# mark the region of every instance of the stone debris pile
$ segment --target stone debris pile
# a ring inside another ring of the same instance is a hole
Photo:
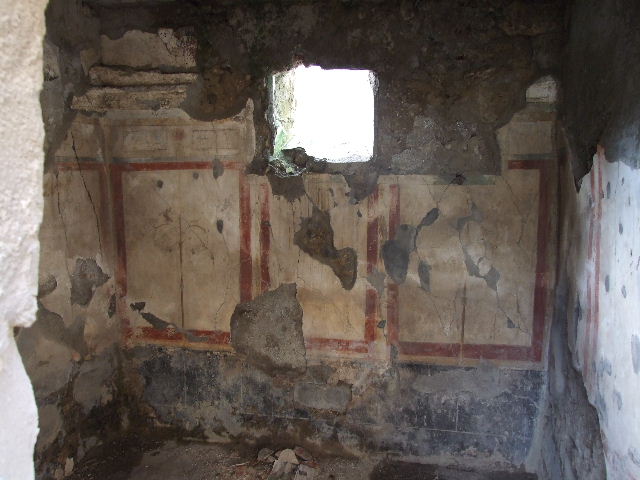
[[[318,465],[310,454],[303,448],[298,446],[293,449],[284,449],[277,452],[267,448],[261,449],[258,453],[257,459],[259,462],[272,464],[272,468],[267,480],[312,480],[317,478],[318,474]]]

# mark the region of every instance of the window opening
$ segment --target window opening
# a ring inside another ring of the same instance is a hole
[[[274,145],[274,158],[282,160],[282,150],[301,147],[305,149],[307,155],[333,163],[364,162],[371,160],[373,152],[374,130],[374,93],[375,77],[369,70],[323,69],[317,66],[308,66],[300,65],[290,70],[273,75],[273,118],[276,134]],[[289,174],[296,174],[295,165],[284,166]]]

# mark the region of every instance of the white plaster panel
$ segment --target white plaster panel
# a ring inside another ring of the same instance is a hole
[[[438,208],[439,216],[433,224],[417,229],[416,248],[411,255],[406,281],[399,286],[399,336],[402,341],[417,342],[456,343],[460,341],[464,322],[464,343],[485,344],[530,345],[533,316],[533,301],[537,252],[538,174],[535,170],[507,171],[504,177],[497,177],[488,185],[430,185],[425,178],[407,178],[400,181],[401,224],[418,225],[431,209]],[[418,270],[421,261],[429,267],[429,286],[422,285]],[[498,273],[497,281],[485,280],[492,270]],[[478,268],[468,267],[468,261]]]
[[[180,250],[183,220],[181,216],[180,201],[180,189],[181,177],[191,173],[183,171],[155,171],[151,172],[123,172],[123,195],[126,245],[127,289],[128,303],[145,302],[145,310],[165,321],[182,327],[183,317],[181,306],[181,265]],[[150,326],[147,322],[131,311],[128,316],[134,320],[133,324],[139,326]]]
[[[201,330],[214,330],[229,331],[229,322],[234,309],[239,301],[239,246],[240,242],[239,219],[238,172],[228,171],[216,181],[209,170],[184,171],[180,178],[180,213],[183,231],[182,262],[183,297],[185,328]],[[222,231],[218,231],[218,221]]]

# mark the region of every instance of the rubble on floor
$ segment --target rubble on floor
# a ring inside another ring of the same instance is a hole
[[[261,449],[258,455],[258,461],[272,464],[272,468],[267,480],[311,480],[317,478],[318,474],[318,465],[313,458],[306,450],[301,447],[295,447],[295,449],[285,449],[275,452],[266,448]]]
[[[93,448],[74,466],[72,475],[65,476],[66,480],[187,480],[536,480],[536,475],[519,472],[476,472],[468,470],[431,465],[406,463],[381,455],[372,455],[361,458],[348,458],[312,455],[309,451],[299,446],[277,449],[273,447],[250,447],[237,444],[215,444],[186,439],[172,439],[161,432],[152,441],[153,435],[136,435],[119,439]]]

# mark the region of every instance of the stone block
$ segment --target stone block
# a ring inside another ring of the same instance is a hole
[[[102,64],[112,66],[123,66],[142,69],[155,69],[162,68],[183,71],[196,68],[195,60],[196,42],[194,37],[182,34],[171,29],[159,29],[157,34],[133,30],[127,31],[122,37],[113,40],[105,35],[101,35]]]
[[[539,79],[528,88],[526,92],[526,98],[527,102],[536,103],[547,103],[551,104],[557,102],[558,88],[556,80],[551,76],[546,76]]]
[[[166,73],[159,71],[134,71],[116,68],[101,66],[93,66],[89,72],[90,82],[92,86],[104,86],[117,87],[140,86],[169,85],[191,84],[197,80],[197,74],[193,73]]]
[[[345,412],[348,405],[351,400],[351,387],[345,384],[332,385],[307,383],[299,383],[295,385],[294,394],[294,398],[296,402],[307,407],[319,410],[328,410],[340,412]]]
[[[289,375],[298,375],[306,371],[306,353],[302,331],[302,320],[303,312],[296,297],[296,284],[286,284],[265,293],[253,300],[239,304],[234,311],[231,320],[231,342],[236,352],[246,356],[249,363],[271,374],[278,373]]]
[[[173,108],[178,108],[183,103],[187,96],[187,87],[183,85],[169,85],[154,88],[132,87],[121,88],[111,87],[91,87],[84,95],[73,97],[71,108],[78,111],[95,112],[107,112],[111,110],[154,110]]]

